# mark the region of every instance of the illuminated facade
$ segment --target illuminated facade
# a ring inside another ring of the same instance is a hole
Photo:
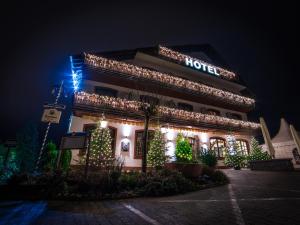
[[[153,136],[153,130],[160,128],[165,135],[168,155],[174,158],[175,142],[176,136],[180,132],[189,137],[195,157],[201,149],[210,149],[215,152],[219,159],[218,166],[223,166],[224,151],[228,135],[234,135],[243,154],[248,154],[249,148],[249,140],[260,128],[259,123],[247,121],[247,113],[254,109],[255,101],[246,87],[240,80],[237,74],[214,64],[212,57],[206,51],[205,46],[197,46],[178,46],[171,48],[161,46],[131,50],[97,53],[85,53],[70,57],[75,94],[73,104],[73,113],[70,128],[70,132],[86,131],[93,129],[103,113],[105,117],[113,139],[112,146],[115,156],[121,156],[125,158],[125,168],[141,168],[141,153],[144,124],[144,118],[141,104],[156,104],[158,113],[150,120],[149,135],[149,141]],[[74,151],[72,163],[76,164],[84,153],[80,151]]]

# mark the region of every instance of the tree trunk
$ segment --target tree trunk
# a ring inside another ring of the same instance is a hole
[[[147,172],[147,147],[148,133],[149,117],[150,119],[149,115],[146,115],[145,118],[144,131],[143,135],[143,139],[142,156],[142,172],[145,173]]]

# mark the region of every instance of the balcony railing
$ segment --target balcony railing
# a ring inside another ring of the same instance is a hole
[[[170,120],[174,120],[190,122],[194,124],[203,124],[203,123],[212,125],[216,127],[231,127],[235,129],[246,129],[255,130],[260,128],[260,124],[252,122],[246,121],[237,120],[219,116],[187,111],[168,107],[164,106],[157,106],[158,112],[159,117],[165,118],[169,118]],[[121,112],[129,114],[133,114],[142,116],[141,106],[146,103],[118,98],[94,94],[90,94],[85,92],[76,92],[74,98],[74,105],[82,105],[96,107],[101,107],[107,109],[115,110]]]

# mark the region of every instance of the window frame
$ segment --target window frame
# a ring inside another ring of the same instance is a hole
[[[249,148],[250,150],[249,142],[245,139],[236,139],[236,142],[240,142],[239,146],[240,148],[241,149],[242,149],[241,146],[242,148],[241,143],[241,142],[245,142],[246,144],[246,152],[247,154],[246,155],[249,155],[250,151]],[[243,150],[242,151],[242,155],[245,155]]]
[[[212,145],[211,141],[212,139],[216,139],[217,140],[216,144],[217,142],[217,150],[218,148],[217,153],[219,154],[216,154],[216,157],[219,159],[224,159],[224,154],[222,153],[223,156],[221,158],[220,153],[219,140],[224,142],[224,148],[226,148],[226,145],[227,143],[225,139],[221,137],[213,136],[215,137],[210,137],[209,140],[209,148],[211,152],[212,150]],[[216,153],[214,150],[212,151],[215,153]]]
[[[135,130],[135,134],[134,145],[134,159],[142,159],[142,152],[141,155],[138,155],[137,152],[137,139],[138,133],[143,133],[144,131],[144,129],[138,129],[140,130]],[[147,142],[148,146],[147,151],[149,150],[149,146],[150,142],[149,137],[149,132],[153,132],[153,136],[154,134],[154,130],[148,130],[148,144]]]

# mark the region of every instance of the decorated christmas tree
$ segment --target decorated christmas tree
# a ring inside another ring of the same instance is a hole
[[[165,147],[166,143],[165,143],[163,135],[159,129],[155,130],[155,131],[153,140],[150,142],[150,146],[149,150],[147,154],[147,160],[148,164],[158,169],[159,168],[163,167],[166,161],[166,157],[167,159],[165,152],[166,148]]]
[[[244,166],[245,166],[245,158],[242,154],[242,153],[239,149],[235,138],[233,135],[229,135],[227,138],[227,149],[226,149],[224,162],[226,166],[234,167],[235,169],[239,169]]]
[[[271,158],[271,157],[267,152],[263,152],[263,150],[261,146],[259,144],[257,140],[253,137],[251,140],[250,145],[250,149],[251,151],[249,156],[248,157],[248,161],[261,160],[270,160]]]
[[[101,128],[100,125],[97,128],[93,130],[91,136],[90,157],[90,166],[98,168],[104,168],[110,165],[111,162],[113,158],[111,145],[112,141],[112,140],[109,129],[107,128]]]
[[[180,133],[179,133],[176,140],[176,151],[175,149],[176,160],[182,162],[188,162],[192,160],[192,148],[187,138],[186,138]]]

